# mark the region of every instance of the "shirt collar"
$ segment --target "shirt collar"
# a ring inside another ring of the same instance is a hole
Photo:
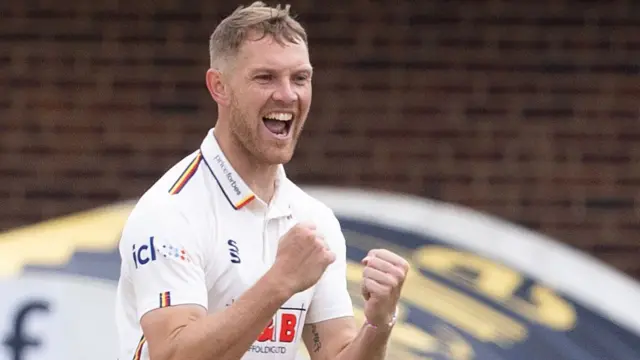
[[[257,197],[231,165],[222,151],[213,133],[213,129],[210,129],[207,134],[201,145],[200,151],[207,167],[219,186],[223,194],[234,209],[238,210],[253,202]],[[286,191],[283,186],[286,179],[284,168],[281,164],[278,169],[278,173],[276,181],[276,191],[272,202],[275,206],[274,210],[277,216],[286,216],[290,215],[291,209],[284,195]]]
[[[278,173],[276,178],[275,191],[272,202],[272,206],[269,207],[269,218],[285,217],[289,217],[292,215],[292,211],[291,206],[287,197],[288,193],[286,186],[287,186],[287,181],[286,174],[282,165],[278,166]]]

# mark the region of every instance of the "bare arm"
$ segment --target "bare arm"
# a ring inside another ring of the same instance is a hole
[[[267,325],[281,305],[292,295],[286,288],[278,284],[277,277],[267,274],[230,306],[223,311],[208,315],[202,307],[195,305],[185,305],[163,308],[151,311],[142,317],[141,324],[148,346],[151,360],[175,360],[179,359],[202,360],[239,360]]]
[[[385,358],[388,340],[392,329],[375,328],[365,325],[358,331],[358,330],[352,317],[344,317],[325,321],[314,324],[305,325],[303,333],[303,339],[310,355],[312,360],[382,360]]]
[[[363,279],[362,294],[365,300],[364,311],[365,319],[372,319],[374,324],[379,324],[377,327],[369,324],[364,324],[358,332],[353,317],[335,318],[306,326],[303,332],[303,338],[313,360],[382,360],[386,357],[387,347],[393,326],[391,323],[394,318],[400,296],[401,289],[409,269],[409,264],[399,256],[387,250],[381,249],[374,249],[361,261],[365,266],[363,270]]]

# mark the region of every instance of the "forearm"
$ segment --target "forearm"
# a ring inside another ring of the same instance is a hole
[[[248,290],[231,305],[223,311],[209,315],[186,326],[177,333],[172,340],[170,360],[184,359],[197,360],[237,360],[241,358],[268,324],[281,305],[286,301],[289,295],[273,282],[264,277]]]
[[[391,332],[391,328],[375,328],[365,324],[360,330],[356,337],[338,354],[334,360],[384,360],[386,353],[387,345]]]

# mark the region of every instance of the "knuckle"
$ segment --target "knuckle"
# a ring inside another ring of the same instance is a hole
[[[298,237],[301,233],[301,229],[294,227],[289,232],[290,237]]]
[[[410,266],[409,262],[403,259],[402,266],[402,268],[405,274],[410,270]]]
[[[385,295],[390,298],[393,293],[393,287],[389,286],[385,288]]]
[[[406,273],[404,270],[404,268],[395,268],[394,266],[394,277],[397,279],[402,279],[405,277]]]
[[[326,253],[326,257],[328,261],[333,262],[335,260],[336,256],[333,252],[327,251]]]
[[[393,286],[397,286],[398,282],[399,284],[399,279],[396,275],[392,274],[390,274],[386,277],[388,277],[389,284]]]
[[[307,239],[312,239],[312,236],[308,231],[304,230],[306,231],[301,231],[299,234],[300,238],[304,240]]]
[[[369,261],[368,262],[369,266],[378,266],[380,261],[381,260],[375,257],[370,257]]]
[[[396,282],[396,281],[395,277],[391,275],[387,275],[385,280],[385,285],[389,287],[394,287]]]

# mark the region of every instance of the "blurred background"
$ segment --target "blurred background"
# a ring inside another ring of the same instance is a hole
[[[315,1],[291,0],[292,10],[308,31],[314,74],[314,98],[310,117],[294,159],[287,167],[288,176],[299,184],[385,191],[462,206],[552,239],[599,261],[634,287],[640,277],[640,209],[638,205],[640,178],[640,2],[631,0],[529,0]],[[7,235],[45,221],[136,199],[170,166],[198,147],[207,130],[215,124],[216,110],[203,82],[208,63],[208,38],[219,21],[242,3],[213,1],[95,1],[3,0],[0,4],[0,82],[4,94],[0,99],[0,228]],[[571,344],[572,352],[550,352],[544,359],[640,359],[637,333],[626,342],[615,340],[619,330],[613,330],[601,357],[581,352],[580,340]],[[474,355],[407,354],[397,359],[525,359],[493,350],[483,355],[477,346]],[[19,351],[5,339],[6,351],[0,359],[46,359],[43,353]],[[13,259],[27,247],[13,246],[10,252],[1,251],[0,260]],[[9,307],[0,329],[10,329],[14,313]],[[6,286],[21,286],[13,275]],[[602,297],[628,297],[630,293],[623,292]],[[82,238],[96,235],[84,227]]]

